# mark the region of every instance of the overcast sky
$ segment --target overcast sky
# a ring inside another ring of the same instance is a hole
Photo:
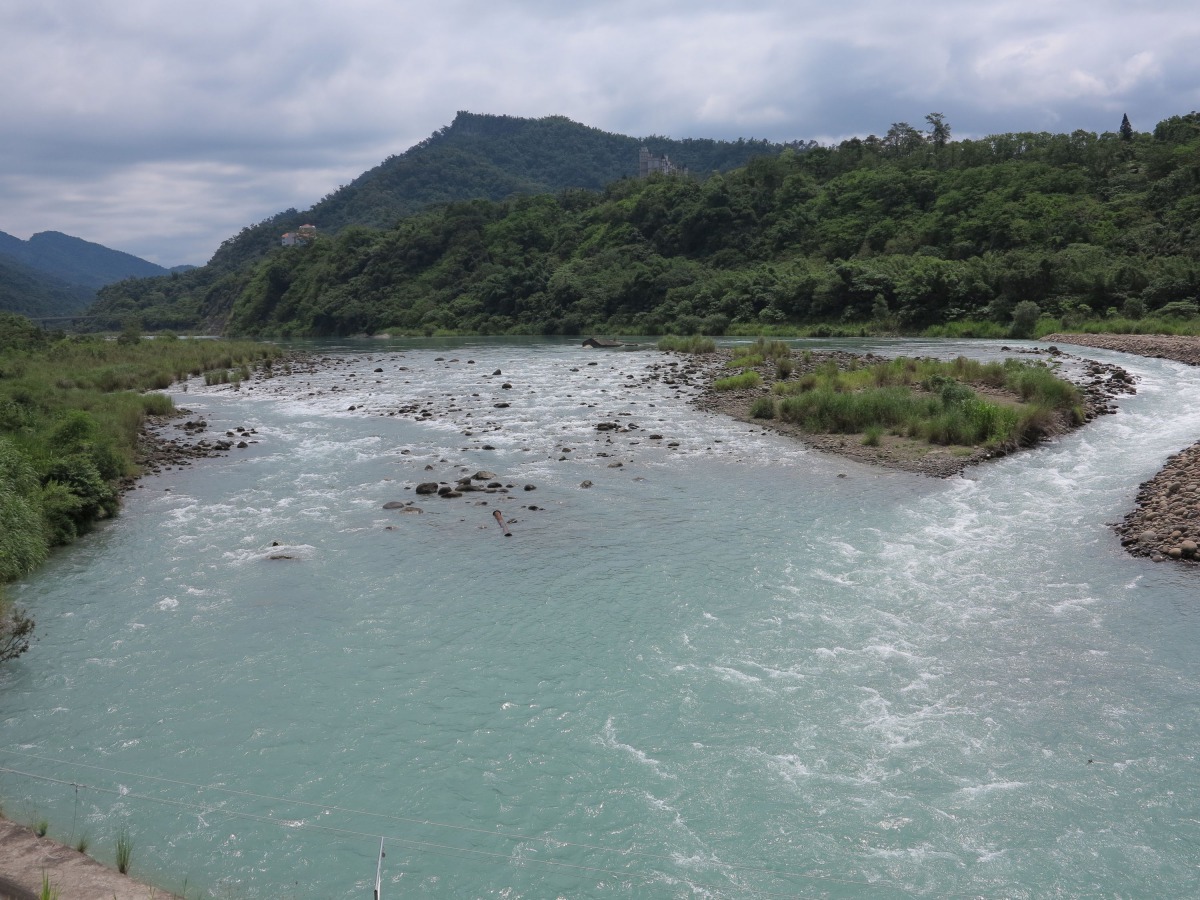
[[[164,264],[204,263],[224,238],[289,206],[304,209],[351,179],[451,122],[457,110],[530,117],[558,114],[604,130],[637,136],[840,140],[851,135],[883,134],[894,121],[923,127],[926,113],[943,112],[958,138],[1021,130],[1115,131],[1127,112],[1136,130],[1151,130],[1160,119],[1200,108],[1200,16],[1194,0],[823,0],[645,0],[445,0],[417,3],[406,0],[0,0],[0,54],[8,73],[0,99],[0,230],[24,238],[43,230],[59,230]]]

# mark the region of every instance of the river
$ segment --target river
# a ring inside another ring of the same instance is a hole
[[[189,897],[358,898],[372,895],[381,840],[383,897],[1187,897],[1200,879],[1200,716],[1200,595],[1194,570],[1127,557],[1110,529],[1167,456],[1200,438],[1200,368],[1087,350],[1138,375],[1138,394],[1118,400],[1119,410],[1056,442],[943,480],[865,467],[689,407],[656,350],[584,351],[573,340],[328,341],[329,366],[233,388],[195,380],[172,396],[219,437],[232,430],[248,447],[144,479],[121,513],[11,591],[38,621],[36,645],[0,672],[0,794],[8,817],[49,823],[49,835],[111,863],[121,828],[134,840],[132,874]],[[874,341],[794,343],[893,354],[999,356],[993,342]],[[510,491],[446,499],[415,496],[418,482],[450,482],[483,469]],[[382,509],[390,500],[413,501],[421,515]],[[499,508],[511,525],[507,538],[491,516]]]

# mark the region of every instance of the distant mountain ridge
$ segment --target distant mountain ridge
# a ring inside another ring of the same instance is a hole
[[[108,284],[130,277],[151,277],[170,274],[169,269],[132,255],[56,231],[34,233],[27,242],[0,231],[0,254],[10,257],[29,267],[71,284],[88,288],[94,291]]]
[[[24,264],[12,256],[0,253],[0,311],[16,313],[32,318],[66,316],[78,314],[87,309],[94,300],[96,291],[86,287],[71,284]]]

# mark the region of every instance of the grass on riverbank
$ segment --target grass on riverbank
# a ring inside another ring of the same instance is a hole
[[[713,353],[716,348],[715,342],[711,337],[707,337],[697,334],[686,337],[672,334],[664,336],[658,341],[657,348],[662,351],[696,354]]]
[[[749,413],[755,418],[776,418],[817,434],[864,434],[864,444],[879,445],[884,432],[934,444],[994,448],[1010,448],[1031,443],[1052,429],[1060,414],[1077,424],[1083,417],[1080,394],[1075,386],[1057,377],[1045,364],[1013,360],[985,363],[961,357],[951,361],[902,357],[868,366],[840,366],[832,359],[795,379],[778,380],[771,388],[775,398],[757,398]],[[980,396],[980,390],[1013,395],[1011,403],[994,396]]]
[[[120,479],[136,473],[135,453],[140,427],[146,416],[169,414],[174,406],[167,396],[150,392],[204,371],[238,369],[281,355],[276,346],[246,342],[183,340],[166,335],[150,341],[131,334],[115,340],[94,336],[50,336],[22,317],[0,312],[0,585],[24,576],[41,564],[52,547],[71,542],[96,522],[117,512]],[[0,597],[0,661],[20,654],[28,642],[5,643],[19,617]]]

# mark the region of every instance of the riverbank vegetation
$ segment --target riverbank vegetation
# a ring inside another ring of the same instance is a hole
[[[1033,444],[1046,436],[1083,423],[1087,415],[1083,393],[1042,362],[1011,359],[985,363],[963,357],[949,361],[904,357],[888,360],[839,352],[805,350],[797,356],[783,341],[760,338],[754,343],[723,352],[713,365],[706,406],[747,420],[770,421],[809,436],[854,436],[858,444],[880,449],[873,461],[902,466],[940,446],[952,456],[998,455]],[[742,370],[734,375],[721,374],[732,367]],[[844,441],[829,445],[845,451]]]
[[[861,434],[865,442],[878,446],[882,432],[935,444],[1007,450],[1034,442],[1050,429],[1055,416],[1066,411],[1075,425],[1083,421],[1079,392],[1072,384],[1056,377],[1044,364],[1009,360],[984,364],[961,357],[950,362],[903,357],[867,367],[842,369],[833,361],[823,363],[816,371],[795,380],[776,381],[772,391],[779,397],[774,412],[781,420],[798,424],[803,430],[816,433]],[[992,396],[981,396],[980,390],[992,392]]]
[[[177,381],[214,370],[223,372],[280,354],[278,347],[247,342],[182,340],[166,334],[147,341],[131,329],[117,337],[48,335],[23,317],[0,312],[0,585],[24,576],[44,562],[53,547],[70,543],[96,523],[117,513],[121,480],[137,473],[136,454],[139,432],[146,416],[171,414],[174,405],[166,395],[145,391],[164,388]],[[0,660],[18,655],[27,647],[33,623],[0,595]]]
[[[1145,133],[1016,133],[952,142],[945,119],[932,113],[928,132],[897,122],[882,136],[847,140],[835,147],[798,146],[756,158],[733,172],[618,180],[599,190],[455,202],[403,218],[391,229],[347,224],[302,246],[276,248],[200,288],[201,275],[124,282],[105,289],[95,312],[117,321],[132,315],[184,324],[217,319],[235,334],[447,333],[778,334],[942,333],[950,336],[1031,337],[1065,328],[1198,331],[1200,317],[1200,113],[1172,117]]]

